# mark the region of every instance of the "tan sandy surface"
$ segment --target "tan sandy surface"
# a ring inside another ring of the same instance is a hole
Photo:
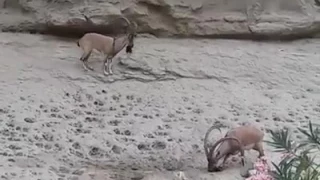
[[[218,123],[225,127],[223,133],[229,128],[246,123],[254,123],[266,132],[266,139],[269,139],[268,129],[289,127],[297,135],[296,127],[304,127],[309,120],[319,124],[320,108],[320,40],[305,40],[283,43],[270,43],[229,40],[181,40],[146,38],[137,38],[132,56],[127,56],[123,51],[115,60],[114,75],[110,77],[103,77],[101,68],[102,60],[98,53],[91,56],[91,64],[95,67],[95,72],[84,72],[79,59],[81,53],[75,42],[45,36],[21,34],[1,33],[0,38],[0,160],[0,179],[20,180],[93,179],[90,174],[99,175],[94,179],[140,179],[150,172],[159,179],[170,179],[179,171],[183,171],[188,179],[231,179],[242,179],[239,173],[239,164],[233,163],[230,168],[220,173],[206,173],[206,160],[203,149],[203,136],[211,124]],[[271,160],[277,160],[279,156],[267,145],[266,154]],[[212,134],[212,140],[224,136],[217,131]],[[257,153],[250,150],[248,157],[256,157]]]

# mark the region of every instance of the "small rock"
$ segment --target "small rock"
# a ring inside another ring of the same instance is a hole
[[[198,108],[199,109],[196,109],[192,110],[193,113],[200,114],[204,112],[203,110]]]
[[[34,123],[36,121],[35,118],[25,118],[24,121],[28,123]]]
[[[93,100],[93,96],[89,94],[86,94],[86,96],[87,100],[92,101]]]
[[[149,134],[144,135],[144,137],[151,138],[155,138],[154,135],[153,136],[150,132]]]
[[[59,172],[65,174],[71,173],[70,172],[70,170],[65,167],[59,167]]]
[[[171,113],[170,114],[169,112],[168,117],[171,118],[175,117],[175,115]]]
[[[137,98],[137,102],[140,103],[142,102],[142,98]]]
[[[103,106],[104,104],[102,100],[96,99],[98,100],[94,101],[94,105],[99,106]]]
[[[110,107],[109,110],[112,111],[116,111],[116,108],[114,107]]]
[[[60,111],[57,107],[52,107],[54,108],[50,108],[52,109],[49,111],[54,112],[56,113]]]
[[[121,133],[119,129],[114,129],[115,134],[116,134],[120,135]]]
[[[280,121],[282,120],[278,117],[274,117],[273,120],[276,121]]]
[[[115,145],[112,147],[112,151],[116,154],[121,154],[122,148],[116,145]]]
[[[49,141],[53,141],[53,135],[51,133],[47,132],[42,135],[45,140]]]
[[[81,145],[77,142],[76,142],[72,144],[72,147],[75,149],[80,149],[81,147]]]
[[[143,115],[143,118],[148,119],[148,115]]]
[[[131,135],[131,131],[129,130],[125,130],[124,133],[124,135],[130,136]]]
[[[102,157],[104,153],[103,154],[103,150],[97,147],[92,147],[90,151],[89,152],[90,157],[91,156],[98,157]]]
[[[79,107],[84,108],[88,107],[84,104],[80,104]]]
[[[119,97],[115,95],[112,95],[112,99],[116,101],[119,101]]]
[[[9,162],[15,162],[15,160],[13,159],[8,159]]]
[[[73,172],[72,173],[72,174],[76,175],[80,175],[79,176],[83,174],[84,172],[84,170],[80,169],[78,170],[77,170]]]
[[[125,97],[129,100],[133,100],[134,98],[134,96],[132,95],[128,95]]]
[[[125,110],[123,110],[122,115],[124,116],[128,116],[130,114]]]

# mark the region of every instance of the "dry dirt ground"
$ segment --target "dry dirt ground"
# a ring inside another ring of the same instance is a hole
[[[220,173],[206,173],[206,160],[203,149],[203,137],[210,125],[217,123],[224,127],[223,133],[229,128],[246,123],[254,124],[266,131],[266,141],[269,137],[268,129],[289,127],[296,137],[300,137],[295,127],[304,127],[310,119],[313,123],[319,123],[320,109],[320,40],[310,39],[291,42],[260,42],[229,40],[188,40],[158,39],[150,37],[141,37],[136,40],[133,54],[129,57],[123,52],[115,58],[113,67],[114,75],[109,77],[102,76],[102,57],[94,53],[91,58],[91,64],[95,67],[95,72],[84,72],[79,59],[81,53],[74,40],[68,41],[47,36],[23,34],[0,33],[0,125],[0,173],[0,179],[21,180],[40,180],[112,179],[121,180],[143,178],[148,172],[157,172],[171,180],[176,171],[183,171],[188,179],[241,179],[238,161],[230,163],[230,168]],[[271,147],[265,145],[267,156],[272,160],[277,160],[279,155],[271,151]],[[223,136],[217,130],[211,137],[212,141]],[[246,154],[254,158],[258,153],[251,151]],[[100,176],[95,178],[89,174]]]

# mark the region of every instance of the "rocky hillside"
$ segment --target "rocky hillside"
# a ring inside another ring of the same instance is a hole
[[[120,26],[112,22],[115,18],[124,15],[138,24],[138,31],[141,33],[149,33],[159,36],[225,37],[240,38],[284,38],[313,37],[317,35],[320,29],[320,9],[316,0],[218,0],[130,0],[33,0],[0,0],[0,28],[4,31],[22,31],[48,33],[69,36],[81,36],[84,32],[95,30],[89,28],[81,16],[82,12],[92,18],[94,22],[103,27],[105,34],[117,32]]]

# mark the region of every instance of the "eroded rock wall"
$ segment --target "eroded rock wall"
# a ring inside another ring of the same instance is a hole
[[[260,37],[277,38],[312,37],[318,34],[320,29],[319,16],[320,9],[315,0],[207,0],[133,0],[131,1],[123,0],[14,0],[0,0],[0,28],[4,31],[21,31],[55,33],[61,35],[70,35],[80,36],[85,32],[89,31],[85,24],[81,12],[92,18],[94,22],[105,27],[103,33],[108,34],[117,32],[121,24],[116,26],[111,25],[113,20],[121,15],[125,15],[138,24],[138,32],[143,33],[149,33],[159,36],[190,36],[213,37],[256,38]]]

